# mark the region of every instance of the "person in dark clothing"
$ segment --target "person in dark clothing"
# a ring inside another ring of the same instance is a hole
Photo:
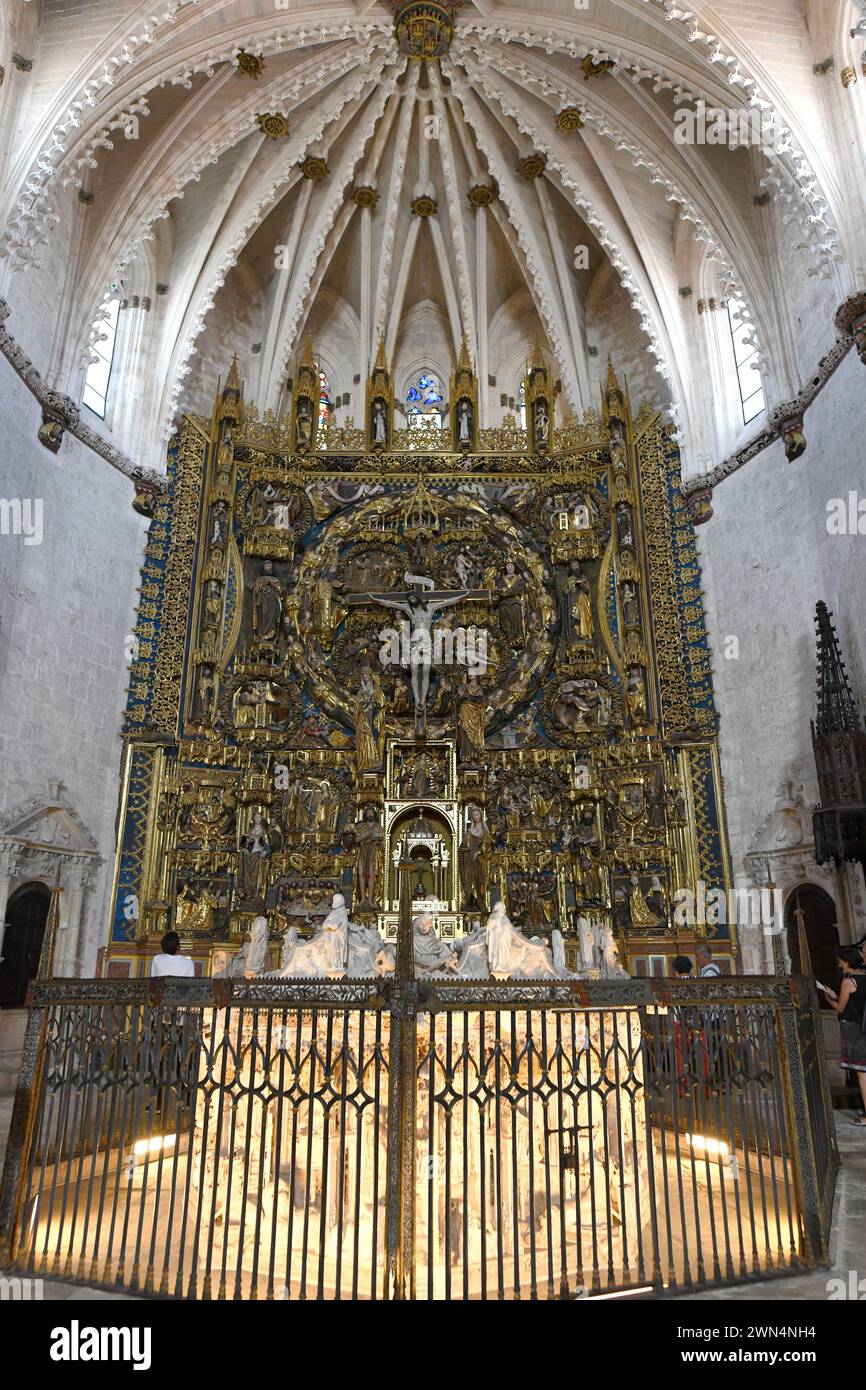
[[[838,962],[843,978],[838,994],[826,987],[824,993],[839,1016],[842,1041],[841,1067],[855,1074],[860,1088],[864,1109],[866,1113],[866,1020],[866,970],[859,946],[839,947]],[[866,1127],[866,1114],[854,1123],[861,1127]]]

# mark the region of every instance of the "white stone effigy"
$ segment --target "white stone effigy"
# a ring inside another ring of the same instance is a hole
[[[652,1202],[639,1016],[633,1009],[495,1010],[470,1009],[450,1038],[444,1020],[421,1015],[414,1073],[415,1142],[417,1282],[439,1299],[458,1286],[477,1298],[498,1284],[537,1278],[555,1289],[588,1283],[594,1269],[607,1285],[626,1280],[648,1248]],[[250,1009],[220,1012],[206,1029],[190,1153],[190,1182],[212,1226],[211,1269],[221,1264],[247,1288],[258,1249],[273,1250],[285,1297],[310,1296],[313,1271],[320,1270],[326,1295],[347,1287],[350,1273],[366,1291],[377,1283],[383,1263],[389,1092],[383,1081],[391,1062],[391,1029],[386,1012],[378,1030],[365,1011],[296,1015],[286,1026]],[[328,1103],[346,1078],[365,1104],[346,1107]],[[340,1254],[351,1247],[358,1256],[357,1272]]]
[[[284,939],[280,970],[275,975],[287,979],[313,978],[330,979],[359,978],[373,978],[394,971],[394,947],[386,944],[375,927],[356,923],[350,920],[343,895],[335,894],[328,914],[318,931],[308,940],[298,940],[296,928],[289,928]]]

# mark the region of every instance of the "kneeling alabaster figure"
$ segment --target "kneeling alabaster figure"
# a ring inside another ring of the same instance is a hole
[[[375,926],[363,925],[350,921],[348,936],[348,975],[352,978],[369,978],[392,972],[395,965],[395,949],[393,945],[386,944]]]
[[[459,944],[460,958],[456,973],[459,978],[470,979],[488,979],[490,974],[487,953],[486,931],[479,920],[473,923],[473,930],[465,935]]]
[[[243,944],[230,963],[229,974],[231,978],[253,978],[261,974],[265,964],[268,942],[269,930],[267,917],[263,915],[255,916],[250,932],[246,936]]]
[[[298,942],[293,928],[288,932],[284,943],[280,974],[284,977],[296,978],[317,977],[342,978],[347,974],[349,922],[344,896],[336,893],[332,899],[331,909],[320,928],[310,940]]]
[[[598,967],[602,979],[628,978],[628,973],[624,968],[619,958],[618,947],[611,926],[605,923],[598,923],[594,929],[594,933]]]
[[[491,975],[503,979],[517,979],[566,978],[568,974],[563,965],[557,969],[550,950],[544,943],[528,940],[511,922],[506,913],[505,905],[500,901],[495,904],[487,922],[486,933],[488,962]]]
[[[438,973],[455,974],[457,967],[457,957],[451,946],[436,935],[433,916],[423,913],[413,917],[413,944],[416,976]]]

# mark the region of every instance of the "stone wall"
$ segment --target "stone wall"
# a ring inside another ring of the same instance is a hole
[[[47,795],[49,780],[62,780],[66,789],[63,795],[97,841],[102,863],[86,909],[85,971],[92,972],[97,948],[104,942],[108,924],[121,746],[119,734],[128,678],[125,645],[132,628],[147,523],[131,509],[130,482],[67,435],[57,457],[44,450],[35,436],[41,418],[35,401],[0,358],[0,429],[5,444],[0,498],[35,503],[32,518],[42,515],[42,542],[30,543],[5,522],[0,539],[0,815],[19,803]]]
[[[817,600],[824,599],[833,613],[851,680],[862,711],[866,708],[866,634],[862,618],[866,596],[866,535],[833,535],[827,531],[828,503],[857,489],[866,498],[861,442],[866,418],[864,367],[852,350],[806,416],[807,453],[788,464],[779,441],[715,489],[712,521],[697,530],[720,725],[721,752],[734,873],[744,872],[744,858],[776,806],[778,786],[788,777],[803,783],[807,807],[818,798],[810,734],[816,699],[814,613]]]

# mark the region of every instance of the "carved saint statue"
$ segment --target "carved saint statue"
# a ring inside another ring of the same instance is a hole
[[[623,586],[622,593],[622,612],[625,626],[640,628],[640,611],[635,584],[628,583]]]
[[[621,548],[633,548],[634,542],[630,508],[623,502],[616,505],[616,526],[618,543]]]
[[[476,766],[483,764],[486,714],[486,700],[478,677],[472,676],[457,689],[457,734],[458,758],[461,764]]]
[[[655,916],[661,921],[665,921],[667,917],[667,904],[665,891],[658,876],[654,875],[651,879],[650,889],[646,896],[647,904]]]
[[[639,876],[633,872],[630,876],[629,909],[630,920],[633,927],[653,927],[659,925],[659,919],[650,908],[641,890]]]
[[[249,829],[243,840],[239,857],[237,886],[239,890],[240,901],[247,903],[258,903],[264,900],[267,877],[267,861],[273,851],[272,839],[274,835],[265,822],[260,812],[255,811]]]
[[[499,618],[502,631],[512,648],[518,650],[524,645],[525,637],[523,598],[525,588],[524,581],[518,573],[514,561],[507,561],[505,568],[499,605]]]
[[[593,925],[593,929],[595,962],[602,979],[610,979],[627,977],[627,973],[619,959],[617,944],[611,927],[608,923],[600,922]]]
[[[531,928],[548,928],[554,923],[556,911],[556,885],[555,880],[546,881],[541,874],[532,874],[525,880],[523,900],[527,926]]]
[[[296,447],[302,451],[309,450],[312,442],[312,410],[310,400],[304,396],[299,398],[297,409],[296,424]]]
[[[313,828],[331,831],[337,830],[341,807],[339,796],[328,777],[317,779],[311,779],[307,795],[307,813],[309,817],[309,823]]]
[[[642,669],[638,666],[629,667],[626,691],[626,703],[630,714],[633,720],[638,723],[646,723],[647,713],[646,687]]]
[[[215,628],[219,626],[222,615],[222,593],[220,584],[214,580],[210,580],[207,584],[204,620],[206,626]]]
[[[234,453],[233,434],[231,425],[227,425],[219,450],[216,469],[216,483],[222,487],[228,487],[230,480],[233,463]]]
[[[362,671],[359,687],[354,704],[354,717],[356,744],[356,767],[359,772],[379,769],[382,765],[384,750],[384,712],[385,698],[378,675],[369,667]]]
[[[175,926],[180,934],[206,933],[212,929],[214,909],[218,906],[218,898],[206,888],[202,888],[197,897],[191,885],[187,883],[181,889],[176,897],[175,918]]]
[[[282,595],[280,583],[273,572],[273,563],[265,559],[262,574],[255,582],[253,588],[253,631],[259,642],[273,642],[279,634],[282,620]]]
[[[200,668],[195,694],[195,717],[201,722],[206,722],[209,718],[216,690],[214,673],[212,665],[205,665]]]
[[[317,577],[313,586],[313,618],[315,629],[321,638],[329,637],[335,625],[333,597],[334,593],[333,580],[335,576],[332,570],[327,573]]]
[[[239,687],[232,699],[233,716],[235,727],[239,728],[254,727],[256,720],[256,710],[261,701],[260,696],[261,682],[255,682]]]
[[[377,397],[373,402],[371,419],[372,429],[372,440],[373,444],[383,447],[387,446],[387,413],[384,401]]]
[[[459,445],[470,445],[472,438],[472,415],[470,403],[465,399],[461,399],[458,405],[457,423],[458,422],[457,436]]]
[[[375,807],[367,805],[360,820],[356,822],[353,828],[358,851],[355,867],[353,900],[356,909],[376,908],[376,893],[382,866],[382,849],[383,833]]]
[[[589,580],[582,572],[579,563],[574,563],[566,583],[567,607],[567,646],[571,647],[574,643],[591,640],[593,635],[593,621],[591,599],[591,588]]]
[[[225,501],[220,500],[215,503],[212,514],[212,526],[209,544],[212,548],[219,549],[225,545],[227,537],[228,523],[228,515]]]
[[[477,576],[472,559],[463,550],[457,554],[454,564],[454,569],[458,582],[464,590],[471,590],[475,585]]]
[[[489,855],[492,838],[481,808],[473,806],[469,808],[468,822],[459,851],[459,865],[461,885],[464,897],[463,908],[484,910],[486,903]]]

